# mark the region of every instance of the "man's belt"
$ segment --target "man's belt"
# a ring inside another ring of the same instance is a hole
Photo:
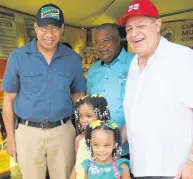
[[[28,126],[39,128],[46,129],[57,127],[63,125],[61,124],[65,124],[68,120],[72,119],[69,117],[67,117],[61,120],[54,122],[44,122],[46,121],[42,122],[34,122],[23,119],[19,117],[17,117],[19,123],[23,124],[23,125],[27,124],[25,123],[28,122]]]

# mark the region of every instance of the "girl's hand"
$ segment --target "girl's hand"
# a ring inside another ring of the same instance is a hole
[[[85,178],[83,179],[88,179],[88,176],[86,172],[85,174]]]
[[[75,166],[74,166],[70,176],[70,179],[76,179],[76,173]]]

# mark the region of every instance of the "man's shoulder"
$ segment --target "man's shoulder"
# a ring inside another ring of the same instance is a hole
[[[27,52],[28,52],[29,47],[29,43],[21,47],[19,47],[14,50],[10,53],[10,56],[14,57],[14,56],[18,55],[16,56],[21,55],[22,55],[26,53]]]
[[[180,44],[174,43],[176,42],[171,42],[166,39],[162,37],[162,41],[164,41],[164,42],[162,46],[163,47],[162,50],[164,50],[168,53],[165,54],[170,53],[172,55],[174,55],[174,53],[177,54],[185,54],[186,52],[190,52],[193,50],[188,47]]]
[[[96,74],[96,69],[100,66],[101,62],[101,60],[99,60],[94,64],[92,65],[88,71],[87,78],[88,79],[89,79],[96,75],[97,73]]]
[[[134,58],[135,56],[135,54],[128,52],[126,52],[126,63],[129,63],[129,65]]]
[[[60,44],[60,53],[64,54],[65,55],[70,55],[71,56],[71,60],[75,60],[76,62],[77,58],[79,61],[81,58],[81,56],[76,52],[72,49],[64,45]]]
[[[95,69],[99,67],[101,64],[101,60],[99,60],[91,66],[89,70],[90,72],[95,71]]]
[[[135,55],[135,54],[128,52],[123,48],[120,55],[120,60],[124,61],[122,60],[124,60],[125,63],[130,63],[133,59]]]
[[[177,43],[170,42],[170,44],[173,50],[174,50],[178,53],[180,53],[185,52],[183,53],[189,52],[193,52],[192,49],[189,48],[189,47],[179,44],[175,44]]]
[[[174,65],[182,65],[182,63],[188,63],[192,61],[193,59],[193,50],[190,48],[186,46],[170,42],[169,41],[170,48],[168,49],[170,53],[169,56]],[[174,55],[175,53],[175,57]]]
[[[124,55],[132,58],[136,55],[132,53],[127,51],[124,49],[122,53],[124,53]]]
[[[62,44],[59,44],[60,50],[64,53],[66,53],[74,55],[80,55],[72,49]]]
[[[193,50],[190,48],[186,46],[172,42],[171,42],[166,39],[162,37],[161,42],[160,48],[158,45],[157,55],[156,53],[157,57],[157,58],[162,59],[163,64],[169,64],[173,66],[185,64],[185,61],[189,60],[188,61],[193,59]]]

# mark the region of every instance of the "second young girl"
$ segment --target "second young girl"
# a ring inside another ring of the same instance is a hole
[[[84,160],[82,163],[83,168],[84,166],[85,171],[85,175],[84,179],[130,179],[130,171],[129,173],[130,164],[129,160],[123,158],[119,159],[121,152],[121,135],[118,127],[116,123],[115,123],[110,120],[106,121],[96,120],[98,121],[93,121],[87,128],[85,134],[86,143],[88,148],[91,152],[92,159],[90,160]]]
[[[106,100],[103,96],[98,94],[95,94],[91,96],[86,96],[78,99],[76,104],[74,113],[75,115],[75,122],[78,129],[78,133],[80,133],[76,138],[75,142],[76,158],[76,162],[75,166],[72,171],[70,179],[83,179],[84,177],[84,170],[81,164],[83,160],[92,158],[90,153],[87,149],[85,139],[85,130],[88,125],[92,122],[98,120],[106,121],[110,119],[110,113],[109,115],[108,105]]]

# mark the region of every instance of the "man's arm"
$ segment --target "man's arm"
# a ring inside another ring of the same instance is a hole
[[[178,171],[174,179],[193,179],[193,142],[192,140],[192,145],[191,147],[189,159],[186,161]]]
[[[78,98],[86,96],[85,95],[85,93],[83,92],[79,92],[81,93],[73,93],[72,96],[72,100],[74,104],[75,104]]]
[[[125,123],[121,131],[122,135],[122,144],[124,144],[127,140],[127,128]]]
[[[192,109],[193,112],[193,97],[192,93],[193,89],[193,72],[192,68],[193,64],[193,52],[191,49],[187,48],[186,48],[182,51],[184,51],[183,56],[183,62],[182,64],[181,58],[176,58],[174,62],[174,64],[175,74],[174,72],[176,88],[176,93],[178,96],[178,97],[187,107]],[[193,161],[187,159],[179,170],[175,178],[187,179],[193,179]],[[193,155],[193,142],[192,140],[192,145],[190,151],[190,156]],[[185,139],[183,140],[187,140],[189,139]],[[183,55],[179,56],[182,57],[182,56]]]
[[[16,151],[15,136],[15,132],[14,119],[14,115],[13,104],[15,99],[17,95],[17,93],[10,93],[4,92],[3,109],[3,118],[7,134],[8,140],[8,152],[12,157],[13,155],[14,160],[17,161],[16,155]]]
[[[78,56],[78,59],[74,62],[76,62],[75,67],[76,68],[75,71],[75,76],[72,83],[70,87],[71,89],[71,95],[73,103],[75,104],[77,99],[86,95],[85,94],[86,87],[84,75],[83,73],[82,62],[80,58],[80,56]]]

